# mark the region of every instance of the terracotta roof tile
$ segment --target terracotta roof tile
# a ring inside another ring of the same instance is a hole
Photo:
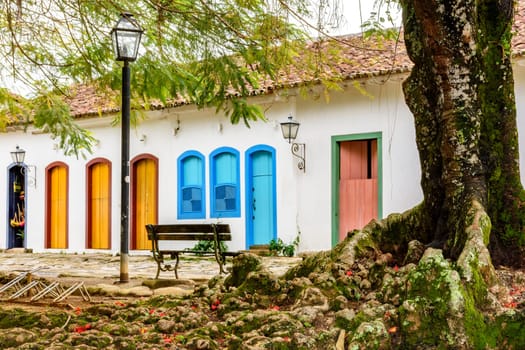
[[[413,64],[409,59],[401,35],[399,41],[389,40],[365,39],[360,35],[347,35],[308,44],[307,50],[318,50],[319,54],[327,56],[329,64],[318,65],[314,62],[307,62],[299,56],[295,64],[280,72],[275,80],[266,79],[260,81],[260,85],[251,91],[252,95],[269,94],[276,90],[288,87],[295,87],[310,83],[315,83],[331,77],[337,77],[342,80],[351,80],[409,72]],[[115,102],[116,92],[112,91],[102,94],[93,87],[85,86],[77,86],[68,101],[72,114],[76,117],[86,117],[101,114],[119,112],[119,107]],[[514,35],[512,41],[514,56],[521,56],[525,54],[525,0],[519,0],[518,5],[515,10]],[[164,105],[157,100],[150,103],[150,109],[159,109],[184,105],[189,103],[180,97]],[[231,95],[236,95],[233,91]]]

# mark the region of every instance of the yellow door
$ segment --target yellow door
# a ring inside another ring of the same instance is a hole
[[[97,249],[110,249],[110,171],[109,164],[104,162],[99,162],[89,167],[89,169],[88,202],[89,207],[88,211],[89,215],[88,220],[88,248]]]
[[[132,247],[138,250],[151,249],[151,244],[148,240],[145,225],[157,223],[157,164],[154,159],[146,158],[134,162],[132,166],[133,170],[133,185],[132,218],[133,222],[132,227],[133,242]]]
[[[48,187],[48,230],[47,234],[48,238],[48,248],[63,249],[67,249],[67,204],[68,200],[67,195],[67,168],[64,166],[55,166],[49,170],[48,174],[49,178]]]

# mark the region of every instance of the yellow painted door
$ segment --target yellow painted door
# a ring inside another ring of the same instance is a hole
[[[151,244],[148,240],[145,225],[150,224],[156,224],[157,216],[157,173],[156,162],[151,159],[143,159],[134,163],[133,176],[134,184],[133,199],[134,201],[132,205],[133,209],[133,223],[134,249],[138,250],[151,249]]]
[[[90,167],[90,171],[89,202],[90,207],[89,211],[90,215],[89,221],[90,235],[88,242],[90,242],[89,248],[96,249],[110,249],[110,190],[109,167],[108,163],[97,163]]]
[[[63,249],[67,249],[67,168],[63,166],[56,166],[50,170],[49,174],[50,178],[49,201],[49,207],[48,242],[48,248]]]

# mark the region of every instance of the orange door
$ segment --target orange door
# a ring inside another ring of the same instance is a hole
[[[47,220],[47,248],[63,249],[67,249],[67,206],[68,202],[67,193],[67,188],[68,176],[67,167],[59,165],[53,167],[48,170],[48,179]]]
[[[88,248],[97,249],[110,249],[110,219],[111,215],[110,208],[111,201],[110,194],[110,167],[108,162],[98,162],[88,167],[88,170],[88,233]]]
[[[145,225],[157,223],[157,164],[156,159],[146,158],[135,161],[132,166],[133,171],[132,206],[132,248],[138,250],[151,249],[151,244],[148,240]]]
[[[359,141],[349,141],[340,143],[340,161],[339,206],[340,219],[339,224],[339,239],[344,240],[349,232],[355,229],[360,229],[366,225],[371,219],[378,217],[378,185],[377,162],[377,140],[363,140]]]

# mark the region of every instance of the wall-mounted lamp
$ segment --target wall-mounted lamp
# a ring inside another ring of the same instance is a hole
[[[293,155],[299,158],[298,168],[304,172],[305,172],[305,168],[306,146],[304,143],[299,143],[291,142],[296,139],[300,123],[294,120],[290,114],[287,121],[280,123],[283,136],[285,140],[292,144],[291,151]]]
[[[10,151],[13,162],[20,167],[20,171],[22,175],[26,176],[28,180],[28,184],[36,188],[36,165],[30,165],[24,164],[25,157],[26,151],[22,149],[17,145],[14,151]]]
[[[12,159],[15,164],[20,165],[24,162],[26,152],[17,145],[15,149],[15,150],[10,152],[11,154]]]

